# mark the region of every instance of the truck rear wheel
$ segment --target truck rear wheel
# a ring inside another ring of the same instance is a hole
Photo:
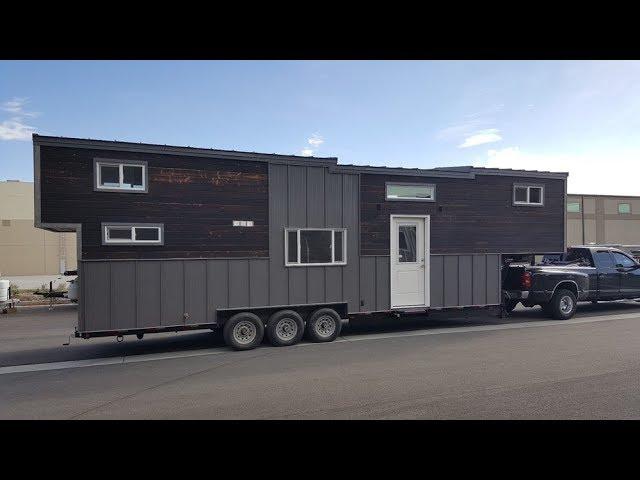
[[[294,345],[300,341],[304,333],[304,324],[303,320],[299,314],[292,310],[282,310],[273,314],[269,319],[266,326],[266,335],[272,345],[277,347]]]
[[[264,326],[261,319],[257,315],[247,312],[242,312],[231,317],[225,324],[223,330],[224,341],[227,345],[236,350],[247,350],[255,348],[261,343],[264,336]]]
[[[561,289],[556,291],[549,303],[549,311],[553,318],[560,320],[570,319],[575,313],[577,306],[577,299],[574,293],[568,290]]]
[[[312,313],[307,322],[306,329],[307,337],[314,342],[330,342],[339,336],[341,330],[342,324],[341,318],[335,310],[328,308],[320,308]]]

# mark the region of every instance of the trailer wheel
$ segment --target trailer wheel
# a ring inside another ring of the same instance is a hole
[[[335,310],[328,308],[322,308],[313,312],[307,321],[306,329],[307,337],[314,342],[330,342],[339,336],[341,330],[342,324],[341,318]]]
[[[294,345],[300,341],[304,333],[304,322],[302,318],[297,312],[290,310],[282,310],[273,314],[267,322],[266,329],[266,335],[272,345],[277,347]]]
[[[264,334],[264,326],[261,320],[257,315],[247,312],[242,312],[233,316],[225,323],[223,331],[224,340],[227,345],[236,350],[248,350],[257,347],[262,341]]]
[[[577,306],[577,300],[575,294],[569,290],[560,289],[556,292],[549,303],[549,312],[554,319],[563,320],[571,318],[575,313]]]

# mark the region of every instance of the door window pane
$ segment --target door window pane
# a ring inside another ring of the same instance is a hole
[[[332,263],[332,258],[331,252],[332,244],[332,232],[320,230],[301,230],[300,235],[301,263]]]
[[[101,185],[108,187],[118,187],[120,183],[119,178],[119,166],[115,165],[101,165],[100,168]]]
[[[398,231],[398,251],[399,257],[398,261],[402,263],[412,263],[416,262],[416,225],[400,225]]]

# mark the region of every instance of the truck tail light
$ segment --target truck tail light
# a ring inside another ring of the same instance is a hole
[[[521,285],[524,290],[528,290],[531,288],[532,284],[532,277],[530,272],[526,271],[522,273],[521,280]]]

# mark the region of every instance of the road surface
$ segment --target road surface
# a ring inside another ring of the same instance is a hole
[[[465,318],[437,315],[421,321],[346,327],[340,340],[329,344],[302,343],[294,347],[276,348],[266,345],[248,352],[233,352],[224,347],[219,334],[208,332],[149,335],[140,341],[132,337],[119,344],[112,338],[84,340],[69,337],[75,324],[76,306],[63,304],[50,313],[45,307],[25,307],[16,314],[0,315],[0,419],[514,419],[640,419],[640,302],[617,302],[608,304],[580,304],[578,316],[566,322],[543,319],[539,309],[517,309],[509,319],[480,316]]]

